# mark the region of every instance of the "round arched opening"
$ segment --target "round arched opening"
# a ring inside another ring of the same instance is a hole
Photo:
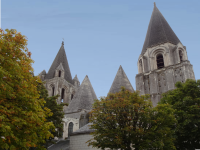
[[[139,63],[139,67],[140,73],[143,73],[143,67],[142,60],[140,60]]]
[[[179,52],[180,63],[181,62],[183,61],[183,53],[180,49]]]
[[[65,90],[66,89],[62,88],[61,95],[61,101],[63,104],[65,94]]]
[[[156,58],[158,59],[156,59],[157,63],[157,69],[160,69],[164,67],[164,62],[163,55],[162,54],[158,54]]]
[[[68,138],[69,138],[71,133],[73,133],[73,125],[75,125],[71,122],[70,121],[68,128]]]
[[[59,77],[61,77],[61,71],[59,69]]]

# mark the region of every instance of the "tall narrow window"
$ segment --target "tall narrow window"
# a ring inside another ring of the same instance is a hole
[[[64,98],[64,96],[65,90],[66,89],[62,88],[61,97],[61,102]]]
[[[71,94],[71,101],[73,98],[73,94]]]
[[[61,77],[61,71],[59,69],[59,77]]]
[[[164,63],[163,56],[164,55],[161,54],[157,55],[157,69],[163,68],[164,67]]]
[[[55,89],[53,85],[52,90],[52,96],[54,96],[54,91]]]
[[[70,134],[73,133],[73,125],[75,125],[71,122],[69,123],[68,132],[68,138],[70,138]]]
[[[184,61],[183,60],[183,54],[181,50],[180,49],[179,54],[180,62]]]
[[[140,67],[139,65],[140,69],[139,67],[140,70],[140,73],[143,73],[143,69],[142,60],[140,60],[139,63]]]

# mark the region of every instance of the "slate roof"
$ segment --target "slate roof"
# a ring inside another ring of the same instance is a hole
[[[79,82],[79,80],[77,76],[76,74],[73,80],[74,82],[75,80]]]
[[[133,92],[134,90],[131,84],[124,71],[121,65],[120,66],[113,82],[111,87],[109,91],[109,93],[115,93],[121,91],[121,87],[123,86],[128,90],[132,91]]]
[[[73,84],[72,78],[68,62],[64,47],[64,43],[63,41],[59,51],[58,52],[48,72],[46,76],[45,75],[45,79],[50,79],[54,78],[56,68],[61,64],[59,63],[62,63],[65,73],[64,72],[64,77],[69,83]]]
[[[67,108],[65,112],[66,113],[76,112],[80,109],[82,109],[91,110],[92,108],[93,102],[94,104],[94,99],[97,99],[97,97],[91,84],[89,79],[87,75],[86,76],[83,81],[79,88],[78,89],[71,102]]]
[[[94,129],[90,129],[92,124],[93,123],[89,123],[87,124],[76,131],[72,133],[70,134],[72,135],[83,134],[87,133],[85,134],[90,133],[94,131]]]
[[[168,42],[177,45],[180,41],[170,26],[156,6],[154,2],[154,7],[150,21],[147,32],[145,40],[141,54],[145,53],[146,49],[151,47],[156,46],[160,44],[166,43]]]
[[[70,147],[69,140],[61,140],[59,141],[55,144],[49,147],[48,150],[69,150],[69,145]]]

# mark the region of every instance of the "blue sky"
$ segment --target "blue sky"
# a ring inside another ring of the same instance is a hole
[[[1,24],[3,29],[15,29],[28,37],[28,47],[32,54],[32,58],[35,62],[33,65],[35,76],[45,69],[47,73],[59,49],[64,37],[65,49],[73,79],[76,73],[81,83],[87,74],[96,93],[97,97],[106,96],[111,86],[118,69],[121,64],[122,66],[134,89],[135,89],[135,77],[138,72],[137,65],[137,61],[142,49],[151,15],[153,8],[153,0],[69,0],[1,0],[1,11],[2,17]],[[164,16],[180,40],[187,48],[188,58],[193,66],[196,79],[200,79],[200,21],[200,0],[155,0],[158,8]]]

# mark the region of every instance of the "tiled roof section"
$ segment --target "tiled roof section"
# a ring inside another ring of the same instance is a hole
[[[113,82],[111,87],[109,91],[109,93],[115,93],[121,91],[121,87],[123,86],[124,87],[128,90],[132,91],[133,92],[134,90],[131,84],[124,71],[121,65],[120,66]]]
[[[74,97],[66,110],[65,113],[75,112],[81,109],[90,110],[92,109],[92,106],[94,102],[94,99],[97,99],[97,97],[92,86],[88,77],[89,76],[86,76],[83,81],[79,88],[78,89],[75,95],[74,96]]]
[[[92,124],[93,123],[89,123],[87,124],[76,131],[71,134],[72,135],[74,135],[84,133],[89,133],[94,131],[94,129],[90,129]]]
[[[69,150],[69,144],[70,146],[69,140],[61,140],[59,141],[53,145],[48,148],[48,150]]]
[[[147,32],[145,40],[142,51],[141,55],[142,54],[144,54],[147,48],[148,48],[159,45],[160,44],[166,43],[168,42],[177,45],[180,41],[174,32],[171,28],[170,26],[156,6],[155,4],[154,7],[150,21]]]
[[[62,63],[65,73],[64,72],[64,77],[68,82],[73,84],[72,79],[72,78],[68,62],[64,47],[64,43],[62,43],[62,44],[59,51],[56,56],[49,70],[47,76],[46,74],[45,79],[50,79],[54,78],[55,72],[55,71],[60,64]]]

